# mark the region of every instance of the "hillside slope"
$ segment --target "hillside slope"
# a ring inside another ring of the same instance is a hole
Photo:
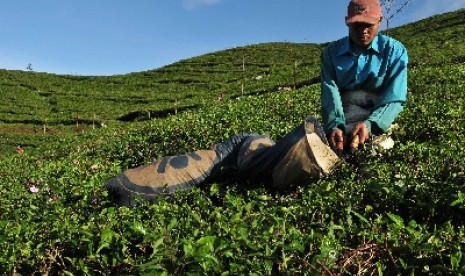
[[[0,89],[1,93],[0,124],[24,124],[23,127],[42,128],[45,124],[51,128],[61,125],[89,124],[93,122],[132,121],[161,117],[189,108],[212,102],[219,97],[230,98],[276,91],[281,87],[298,87],[318,82],[319,70],[319,55],[324,44],[267,43],[224,50],[184,60],[155,70],[108,77],[95,77],[56,75],[43,73],[0,70]],[[404,43],[409,49],[411,67],[414,71],[418,65],[433,66],[439,63],[462,63],[465,57],[463,46],[464,17],[465,11],[461,11],[437,16],[391,30],[390,34]]]

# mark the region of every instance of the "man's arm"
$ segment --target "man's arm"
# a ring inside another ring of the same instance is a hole
[[[330,49],[328,47],[323,50],[321,57],[321,101],[323,120],[323,127],[325,132],[328,137],[333,130],[339,129],[344,132],[345,128],[345,120],[340,93],[335,81],[335,77],[334,66],[331,60],[329,53]]]
[[[387,130],[392,124],[404,107],[404,102],[391,102],[374,110],[367,120],[364,122],[368,129],[370,133],[375,135],[379,135],[386,132]]]
[[[407,71],[408,57],[407,52],[404,46],[398,42],[393,45],[393,50],[390,56],[391,61],[385,77],[386,81],[383,88],[384,92],[382,94],[377,106],[365,123],[370,130],[370,132],[376,135],[386,132],[396,118],[403,109],[407,98]]]

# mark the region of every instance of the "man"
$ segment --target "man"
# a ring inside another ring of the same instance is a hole
[[[348,6],[348,11],[345,21],[349,29],[349,35],[337,41],[330,43],[323,51],[321,58],[321,97],[323,117],[323,126],[330,145],[338,154],[348,148],[351,143],[358,140],[358,145],[362,145],[368,141],[372,135],[379,135],[385,133],[402,110],[407,99],[407,68],[408,58],[406,48],[399,42],[378,32],[383,17],[379,0],[351,0]]]
[[[238,177],[268,183],[269,187],[276,190],[285,190],[310,180],[317,180],[323,175],[330,174],[341,160],[327,145],[326,140],[336,152],[341,152],[357,136],[359,144],[363,144],[369,139],[371,134],[380,134],[386,131],[402,109],[406,100],[407,62],[407,52],[401,43],[377,33],[382,17],[378,0],[352,0],[349,5],[346,22],[349,27],[349,36],[331,44],[322,52],[322,104],[324,129],[321,128],[317,120],[310,116],[300,125],[295,128],[276,143],[265,135],[241,133],[223,142],[215,144],[211,148],[174,156],[164,156],[149,164],[128,170],[107,181],[105,186],[119,205],[136,205],[137,197],[153,200],[161,194],[171,193],[207,183],[219,176],[225,167],[231,172],[236,171]]]

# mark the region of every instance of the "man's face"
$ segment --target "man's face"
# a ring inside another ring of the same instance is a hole
[[[376,36],[380,25],[380,21],[374,24],[359,22],[353,23],[348,25],[349,29],[349,35],[352,42],[361,47],[367,47],[373,40]]]

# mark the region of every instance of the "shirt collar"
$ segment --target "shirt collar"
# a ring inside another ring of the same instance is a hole
[[[349,36],[347,36],[342,40],[342,44],[338,49],[337,55],[339,56],[348,53],[352,53],[351,44]],[[368,47],[368,49],[371,49],[376,52],[379,53],[379,44],[378,42],[379,32],[375,37],[371,43]]]
[[[379,33],[378,33],[373,40],[369,47],[370,48],[374,50],[375,52],[380,53],[378,39],[379,41]]]

